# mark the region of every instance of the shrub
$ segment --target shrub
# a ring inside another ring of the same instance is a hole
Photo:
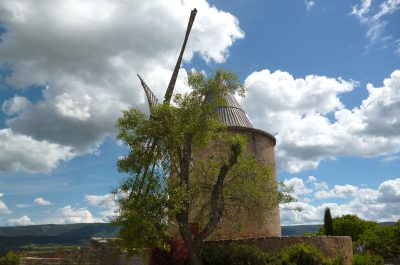
[[[281,255],[282,265],[330,265],[334,264],[337,265],[344,264],[343,258],[339,258],[331,259],[326,257],[318,250],[314,247],[302,243],[286,248],[281,251]]]
[[[228,264],[233,265],[253,265],[276,264],[280,264],[275,260],[275,257],[264,252],[257,247],[252,245],[236,244],[227,245],[221,244],[209,244],[204,247],[202,254],[202,258],[205,265],[224,265]]]
[[[358,254],[354,254],[353,259],[352,265],[383,265],[384,263],[384,261],[382,257],[377,255],[368,255]]]
[[[305,244],[299,244],[283,249],[280,253],[274,254],[270,254],[266,253],[257,247],[252,245],[234,244],[229,245],[213,244],[209,244],[204,247],[202,257],[204,265],[224,265],[228,264],[233,265],[263,265],[265,264],[278,265],[345,265],[343,257],[329,258],[325,257],[320,251],[313,247]]]
[[[0,258],[0,265],[18,265],[19,259],[19,258],[18,254],[14,253],[13,251],[9,251],[6,256]]]

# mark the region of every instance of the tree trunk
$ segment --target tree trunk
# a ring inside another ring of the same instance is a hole
[[[193,248],[189,249],[188,247],[187,251],[188,249],[188,264],[191,265],[203,265],[203,263],[201,257],[201,251],[198,246],[197,246],[193,244]]]

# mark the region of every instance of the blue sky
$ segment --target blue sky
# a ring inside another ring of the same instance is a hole
[[[115,122],[123,109],[133,106],[146,111],[146,102],[136,74],[140,73],[158,97],[162,98],[179,51],[190,10],[196,6],[198,13],[186,51],[176,88],[178,92],[189,91],[184,82],[187,71],[194,69],[209,73],[221,67],[236,71],[248,90],[245,98],[238,98],[254,126],[274,134],[278,141],[276,152],[278,179],[293,187],[298,201],[282,207],[281,214],[282,225],[321,223],[324,207],[329,206],[334,216],[350,213],[375,221],[397,221],[400,217],[400,93],[400,0],[310,1],[204,1],[85,1],[5,1],[0,4],[0,194],[0,225],[16,225],[104,221],[115,209],[110,193],[124,177],[116,170],[116,160],[128,150],[115,140]],[[303,212],[290,211],[296,207],[303,207]]]

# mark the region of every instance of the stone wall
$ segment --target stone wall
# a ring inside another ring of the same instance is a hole
[[[144,265],[148,263],[139,257],[135,256],[128,259],[124,256],[116,256],[109,250],[104,250],[100,252],[95,251],[85,250],[86,251],[74,252],[59,252],[61,258],[49,257],[25,257],[20,259],[19,265]]]
[[[18,265],[144,265],[148,262],[137,256],[130,257],[128,258],[126,254],[114,251],[116,250],[109,246],[109,242],[115,241],[117,239],[107,238],[92,238],[90,244],[90,249],[60,250],[50,252],[32,253],[27,253],[28,257],[21,258]]]
[[[108,247],[106,241],[97,239],[92,239],[90,250],[60,251],[44,254],[40,254],[43,256],[31,257],[25,257],[20,260],[19,265],[143,265],[148,263],[141,258],[136,256],[127,259],[125,255],[119,256]],[[344,257],[346,264],[350,265],[353,257],[351,237],[327,236],[312,236],[310,237],[277,237],[255,238],[251,238],[232,240],[207,241],[206,244],[243,244],[254,245],[258,247],[262,250],[268,253],[274,253],[278,252],[284,248],[301,243],[307,244],[317,248],[327,256],[331,257],[340,256]]]
[[[231,240],[209,241],[208,244],[233,244],[231,243],[254,245],[258,247],[262,250],[268,253],[274,253],[278,252],[284,248],[298,244],[302,243],[307,244],[313,246],[318,249],[327,256],[332,257],[341,256],[345,258],[346,264],[350,265],[352,262],[353,254],[351,237],[345,236],[318,236],[300,237],[294,236],[292,237],[274,237],[258,238],[254,238]]]

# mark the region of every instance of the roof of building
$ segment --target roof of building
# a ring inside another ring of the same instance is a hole
[[[235,98],[231,93],[228,93],[226,97],[227,105],[228,106],[218,106],[216,109],[217,114],[220,119],[226,126],[231,127],[240,127],[253,128],[253,126],[246,115],[246,114]]]

